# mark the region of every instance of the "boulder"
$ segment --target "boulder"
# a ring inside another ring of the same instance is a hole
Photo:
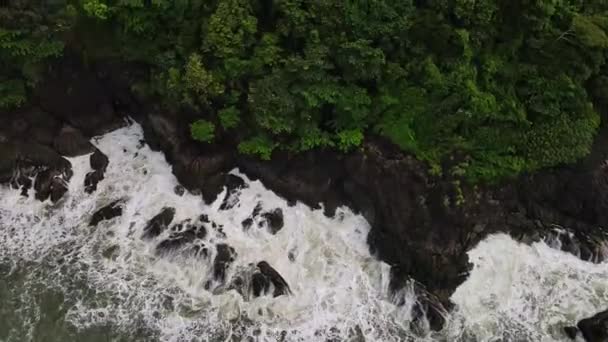
[[[71,163],[60,155],[54,150],[49,147],[35,143],[21,143],[16,145],[17,157],[18,161],[25,164],[34,166],[50,168],[71,173]]]
[[[571,326],[567,326],[563,328],[564,332],[570,339],[575,340],[577,337],[579,332],[577,327]]]
[[[173,219],[175,214],[175,208],[166,207],[161,210],[161,212],[155,216],[149,221],[144,229],[144,232],[142,236],[143,239],[150,239],[158,236],[169,226]]]
[[[86,174],[84,182],[85,190],[86,193],[90,194],[97,190],[97,186],[100,181],[104,179],[104,173],[101,171],[93,171]]]
[[[69,157],[74,157],[91,153],[96,149],[83,134],[79,130],[69,126],[64,126],[59,133],[59,135],[55,138],[53,143],[54,149],[62,155]]]
[[[221,243],[216,245],[216,249],[217,253],[214,260],[213,265],[213,276],[215,280],[224,283],[226,279],[226,271],[234,261],[236,257],[236,252],[234,248],[226,244]]]
[[[276,209],[266,212],[261,215],[263,219],[264,219],[269,230],[273,235],[282,229],[284,225],[284,221],[282,209],[276,207]]]
[[[232,174],[228,174],[224,176],[222,185],[222,189],[219,191],[222,191],[224,186],[226,187],[226,193],[222,202],[220,206],[220,210],[228,210],[234,206],[235,202],[229,202],[229,200],[238,190],[243,189],[248,187],[248,186],[243,179],[239,177]]]
[[[207,234],[206,228],[202,225],[196,225],[192,224],[189,222],[183,222],[170,229],[175,232],[170,234],[168,238],[162,241],[157,245],[156,250],[157,253],[162,255],[171,253],[193,242],[197,239],[203,240]]]
[[[182,196],[185,194],[185,189],[184,187],[180,185],[176,185],[174,188],[174,193],[179,196],[181,197]]]
[[[269,291],[269,285],[272,284],[274,289],[273,293],[273,297],[277,297],[283,295],[291,295],[291,290],[289,286],[282,276],[272,267],[265,261],[260,261],[257,265],[259,272],[254,273],[252,277],[252,285],[253,293],[255,297],[265,294]]]
[[[93,214],[89,223],[89,226],[97,226],[100,221],[109,220],[122,215],[122,204],[125,202],[122,200],[116,200],[98,210]]]
[[[109,164],[109,160],[107,156],[102,152],[98,149],[94,149],[96,150],[91,154],[90,159],[90,165],[93,170],[98,171],[105,172]]]
[[[608,310],[597,313],[597,314],[591,317],[586,318],[578,322],[577,326],[584,338],[588,342],[604,342],[608,341]]]
[[[37,173],[34,184],[34,188],[36,191],[35,198],[41,201],[46,201],[49,197],[53,203],[58,202],[68,190],[68,182],[71,177],[71,174],[67,174],[57,169],[46,168]]]

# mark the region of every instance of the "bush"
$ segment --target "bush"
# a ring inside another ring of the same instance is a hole
[[[206,113],[207,120],[195,121],[190,128],[193,139],[211,143],[216,133],[214,121],[223,127],[216,134],[230,134],[238,139],[238,151],[268,159],[276,148],[297,152],[318,148],[332,148],[347,153],[360,145],[368,134],[382,134],[406,151],[429,163],[437,175],[452,170],[438,170],[443,160],[457,154],[467,160],[458,166],[458,175],[475,182],[500,180],[523,172],[576,161],[588,153],[599,123],[585,87],[594,88],[591,94],[605,105],[606,61],[608,47],[608,5],[599,0],[527,1],[500,0],[404,1],[283,0],[278,1],[220,0],[144,0],[110,1],[90,0],[71,2],[75,18],[70,37],[87,36],[84,54],[100,57],[99,51],[110,51],[112,56],[149,66],[151,78],[136,88],[170,108]],[[23,102],[40,62],[57,55],[63,49],[52,33],[59,19],[44,19],[40,22],[4,27],[15,20],[0,20],[0,106],[16,106]]]
[[[215,125],[207,120],[198,120],[190,125],[190,129],[192,137],[197,141],[209,143],[214,139],[215,133]]]

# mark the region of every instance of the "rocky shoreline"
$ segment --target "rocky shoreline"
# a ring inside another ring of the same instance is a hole
[[[62,156],[74,156],[92,153],[90,161],[93,171],[84,179],[88,191],[94,192],[109,161],[87,141],[91,138],[128,123],[127,115],[138,121],[144,128],[146,142],[153,148],[164,152],[181,184],[191,192],[201,193],[206,202],[212,202],[231,180],[229,172],[236,167],[253,179],[259,179],[270,189],[290,201],[300,201],[313,207],[322,205],[327,215],[332,215],[338,206],[347,205],[363,215],[373,227],[367,240],[373,253],[392,266],[391,288],[396,291],[416,280],[421,299],[418,311],[427,313],[432,328],[440,329],[444,322],[443,312],[451,308],[449,297],[466,278],[470,267],[466,253],[487,235],[504,232],[525,243],[546,239],[560,248],[585,260],[599,262],[608,257],[608,232],[603,228],[608,226],[608,133],[600,132],[591,155],[579,164],[544,171],[495,186],[469,186],[456,175],[431,176],[426,165],[381,139],[368,139],[359,150],[346,154],[323,150],[296,155],[276,152],[270,162],[236,154],[233,142],[228,139],[207,146],[190,140],[188,127],[193,113],[165,113],[130,91],[130,80],[139,72],[137,67],[124,68],[113,64],[92,66],[89,70],[67,58],[53,69],[51,76],[35,92],[32,103],[17,111],[0,114],[0,182],[9,183],[25,195],[34,189],[37,200],[59,201],[68,190],[66,185],[72,176],[70,162]]]

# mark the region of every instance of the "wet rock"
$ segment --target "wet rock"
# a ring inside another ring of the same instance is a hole
[[[578,334],[578,328],[573,326],[567,326],[563,328],[564,332],[570,339],[575,340]]]
[[[22,171],[18,169],[16,174],[11,181],[11,187],[14,189],[21,189],[21,196],[28,197],[29,190],[32,188],[33,183],[31,177],[35,174],[35,170],[32,170],[28,173]]]
[[[64,126],[61,130],[59,134],[54,140],[53,145],[56,151],[65,156],[74,157],[86,154],[91,153],[96,149],[79,130],[69,126]]]
[[[169,226],[173,219],[175,214],[175,208],[166,207],[161,210],[161,212],[155,216],[149,221],[144,229],[144,232],[142,236],[143,239],[150,239],[158,236]]]
[[[242,178],[231,174],[228,174],[225,179],[226,193],[222,202],[220,206],[220,210],[226,210],[230,209],[236,205],[236,202],[233,197],[238,190],[246,188],[247,186]]]
[[[176,185],[174,188],[174,193],[179,196],[183,196],[185,193],[185,189],[184,187],[180,185]]]
[[[445,301],[435,294],[428,291],[425,285],[408,277],[406,280],[398,280],[405,275],[399,274],[400,270],[396,267],[391,268],[391,280],[389,288],[394,298],[395,304],[399,306],[406,304],[403,292],[409,292],[413,287],[417,300],[412,309],[412,321],[409,327],[414,331],[423,334],[427,329],[438,331],[442,329],[446,321],[447,312],[450,307],[446,307]],[[405,283],[405,286],[401,286]]]
[[[217,174],[213,174],[207,177],[199,186],[204,200],[206,204],[210,205],[217,199],[219,194],[223,191],[226,177],[225,173],[222,172]]]
[[[206,258],[209,254],[208,249],[206,246],[206,244],[202,244],[198,245],[194,245],[192,250],[195,256],[202,256]]]
[[[34,143],[25,143],[16,145],[17,159],[21,163],[29,165],[50,168],[64,172],[71,173],[71,163],[60,155],[54,150],[46,146]]]
[[[122,208],[123,200],[116,200],[109,204],[96,211],[91,218],[90,223],[89,221],[89,226],[97,226],[100,221],[109,220],[122,215]]]
[[[230,266],[231,263],[234,262],[236,256],[236,252],[234,248],[226,244],[217,244],[216,249],[217,253],[213,265],[213,271],[214,279],[223,283],[226,279],[226,271]]]
[[[180,225],[186,228],[182,230],[180,227],[179,231],[172,233],[169,237],[158,244],[155,251],[159,254],[167,254],[175,251],[183,247],[188,244],[193,242],[197,239],[204,239],[207,234],[206,228],[201,225],[193,225],[189,223],[181,223]]]
[[[260,272],[257,272],[252,275],[251,282],[251,286],[253,294],[254,297],[258,297],[268,293],[270,286],[270,282],[269,278],[264,275]]]
[[[97,186],[100,181],[104,179],[104,173],[101,171],[94,171],[86,174],[84,182],[85,190],[86,193],[90,194],[97,190]]]
[[[591,317],[586,318],[578,322],[577,326],[584,338],[588,342],[604,342],[608,341],[608,310],[597,313],[597,314]]]
[[[101,171],[103,174],[106,170],[109,164],[109,160],[107,156],[102,152],[98,149],[94,149],[96,150],[91,154],[90,159],[90,165],[92,169],[96,171]]]
[[[275,234],[283,228],[284,224],[283,212],[279,207],[271,211],[266,212],[261,215],[265,221],[268,228],[273,235]]]
[[[362,188],[352,181],[346,180],[343,184],[343,190],[349,200],[352,208],[360,213],[368,222],[372,226],[376,223],[376,211],[374,203],[372,200]]]
[[[227,151],[210,151],[205,154],[201,154],[197,149],[191,148],[181,148],[188,143],[180,141],[178,133],[177,137],[173,137],[166,141],[164,151],[171,150],[179,151],[175,155],[174,172],[177,177],[186,188],[191,191],[200,190],[206,203],[209,204],[215,201],[218,195],[222,192],[228,176],[226,172],[231,164],[232,153]],[[157,119],[163,123],[166,119]]]
[[[243,228],[245,231],[250,229],[253,224],[253,219],[251,217],[242,221],[241,224]]]
[[[252,212],[250,216],[241,222],[242,228],[246,231],[250,229],[257,220],[259,227],[267,227],[270,233],[274,235],[283,228],[284,224],[284,219],[282,209],[276,208],[270,211],[265,212],[260,214],[262,208],[261,203],[258,203]]]
[[[53,203],[58,202],[68,190],[68,182],[71,177],[71,174],[67,174],[55,169],[46,168],[37,174],[34,184],[34,188],[36,191],[35,198],[41,201],[46,201],[49,197]]]
[[[264,294],[268,292],[269,284],[272,284],[274,288],[273,297],[277,297],[283,295],[287,295],[291,294],[290,287],[280,274],[265,261],[262,261],[257,264],[260,273],[255,273],[252,277],[252,285],[254,293],[254,296],[258,296],[263,293]],[[259,276],[255,274],[260,274],[263,278],[263,279]],[[257,283],[253,283],[254,279],[258,279],[254,281]]]
[[[254,208],[250,216],[241,222],[242,227],[245,231],[249,229],[250,229],[253,224],[255,219],[260,215],[262,209],[262,205],[259,201]]]

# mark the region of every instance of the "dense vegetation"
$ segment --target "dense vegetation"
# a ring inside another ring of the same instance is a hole
[[[161,99],[167,108],[186,108],[200,113],[200,120],[192,123],[192,137],[206,143],[226,133],[239,138],[239,151],[269,158],[275,148],[296,152],[325,147],[348,151],[357,147],[368,134],[383,135],[407,151],[428,162],[437,173],[441,160],[457,155],[458,164],[445,172],[457,173],[475,181],[490,181],[532,170],[577,160],[588,152],[601,118],[591,103],[603,103],[608,80],[605,65],[608,48],[608,0],[124,0],[76,0],[41,10],[34,5],[15,5],[0,9],[0,107],[23,104],[26,92],[39,80],[39,68],[47,59],[59,55],[65,43],[77,46],[85,60],[115,58],[149,65],[149,79],[133,85],[134,91]]]

